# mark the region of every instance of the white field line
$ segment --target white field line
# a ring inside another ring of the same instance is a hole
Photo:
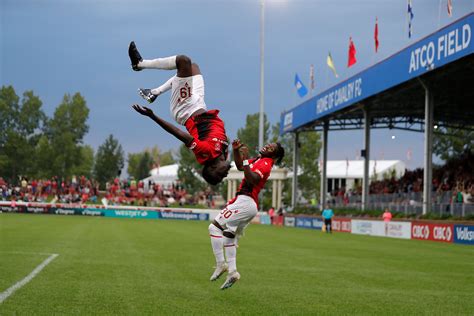
[[[50,256],[39,265],[27,276],[0,294],[0,305],[4,301],[16,291],[25,285],[29,282],[38,274],[53,260],[59,255],[57,254],[51,254]]]

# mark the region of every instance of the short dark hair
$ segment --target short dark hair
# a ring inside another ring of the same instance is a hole
[[[277,146],[277,150],[276,148],[275,155],[276,163],[279,164],[280,164],[283,158],[284,158],[285,152],[284,148],[282,147],[281,143],[277,142],[276,144]]]
[[[212,162],[211,164],[207,164],[203,167],[202,172],[202,176],[206,182],[212,185],[216,185],[220,183],[222,180],[222,178],[214,174],[210,169],[211,165],[212,167]]]

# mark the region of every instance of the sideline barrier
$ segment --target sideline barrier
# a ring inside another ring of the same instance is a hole
[[[271,218],[270,216],[265,214],[266,215],[260,215],[260,222],[258,223],[265,225],[271,225]]]
[[[395,221],[385,222],[381,220],[371,220],[342,218],[334,217],[332,221],[332,230],[336,232],[348,232],[354,234],[393,238],[404,239],[412,239],[425,240],[448,243],[456,243],[468,245],[474,245],[474,225],[459,224],[455,224],[443,222],[407,221]],[[314,217],[285,216],[284,221],[284,226],[311,229],[321,229],[323,225],[322,219]]]
[[[384,237],[425,240],[448,243],[455,243],[467,245],[474,245],[474,225],[458,224],[438,222],[411,221],[391,221],[386,223],[380,220],[371,220],[340,218],[334,217],[332,223],[333,231]],[[0,202],[0,212],[42,214],[97,216],[125,218],[191,220],[210,221],[221,211],[213,209],[154,208],[150,207],[117,206],[85,205],[34,203],[20,203]],[[321,230],[323,226],[323,219],[315,217],[305,217],[285,216],[283,220],[284,226]],[[258,213],[251,223],[264,224],[269,224],[270,219],[268,215]]]
[[[323,223],[322,219],[313,217],[296,217],[295,220],[295,226],[300,228],[304,228],[321,230],[323,225]]]
[[[453,242],[456,243],[474,245],[474,226],[472,225],[454,225],[454,237]]]
[[[351,233],[351,219],[345,218],[333,218],[332,221],[332,231],[342,232],[346,232]]]
[[[189,220],[197,220],[208,221],[211,215],[216,213],[216,210],[194,209],[150,208],[119,206],[111,206],[107,207],[99,205],[92,206],[88,205],[45,204],[37,203],[22,203],[12,204],[8,202],[0,202],[0,211],[4,212],[25,213],[40,213],[45,214],[68,215],[102,216],[106,217],[125,218],[160,219]]]
[[[451,243],[453,240],[453,236],[454,224],[438,223],[428,223],[424,222],[414,221],[412,224],[412,232],[411,237],[412,239],[429,240],[434,241]]]

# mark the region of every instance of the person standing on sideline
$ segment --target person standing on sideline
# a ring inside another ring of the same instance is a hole
[[[275,211],[273,207],[271,207],[268,212],[269,217],[270,217],[271,223],[273,226],[274,222]]]
[[[261,148],[257,157],[250,159],[248,157],[248,148],[237,139],[232,142],[234,158],[237,169],[244,172],[244,177],[234,199],[228,202],[224,209],[219,213],[208,227],[210,236],[212,249],[216,260],[216,268],[209,281],[216,281],[224,272],[229,271],[226,280],[221,287],[222,290],[229,288],[240,279],[240,275],[237,271],[236,264],[236,242],[239,236],[242,236],[244,229],[256,215],[258,210],[258,194],[264,186],[270,174],[274,163],[279,164],[284,156],[284,150],[280,143],[270,143]]]
[[[388,233],[388,224],[391,220],[392,219],[392,215],[388,208],[386,208],[382,216],[385,224],[385,233],[386,237]]]
[[[332,233],[332,218],[334,215],[333,211],[327,204],[322,213],[322,215],[326,229],[326,233]]]

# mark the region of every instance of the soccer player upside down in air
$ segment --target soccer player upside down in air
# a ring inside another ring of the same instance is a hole
[[[240,279],[240,275],[237,271],[236,264],[236,238],[242,235],[245,228],[255,216],[258,210],[258,194],[264,186],[271,172],[272,167],[276,163],[280,163],[284,156],[284,150],[280,143],[270,143],[261,148],[257,157],[250,159],[248,157],[248,148],[238,140],[234,140],[232,144],[235,164],[238,169],[244,172],[244,177],[236,194],[235,198],[228,202],[226,206],[215,218],[209,226],[209,231],[212,248],[216,261],[216,268],[210,279],[212,281],[216,281],[224,272],[229,271],[226,280],[221,287],[221,289],[227,289]]]
[[[204,98],[204,82],[203,77],[197,64],[191,62],[189,57],[180,55],[150,60],[143,60],[133,41],[129,46],[129,55],[133,70],[152,69],[177,70],[176,75],[172,77],[163,85],[154,89],[139,89],[139,94],[151,104],[161,94],[171,89],[170,111],[176,122],[186,127],[187,133],[156,115],[150,108],[133,105],[134,110],[143,115],[149,117],[169,133],[184,143],[188,148],[192,150],[199,164],[203,165],[202,176],[210,185],[215,185],[221,182],[227,175],[230,168],[230,163],[227,159],[229,145],[224,126],[224,122],[218,116],[219,110],[207,110]]]

